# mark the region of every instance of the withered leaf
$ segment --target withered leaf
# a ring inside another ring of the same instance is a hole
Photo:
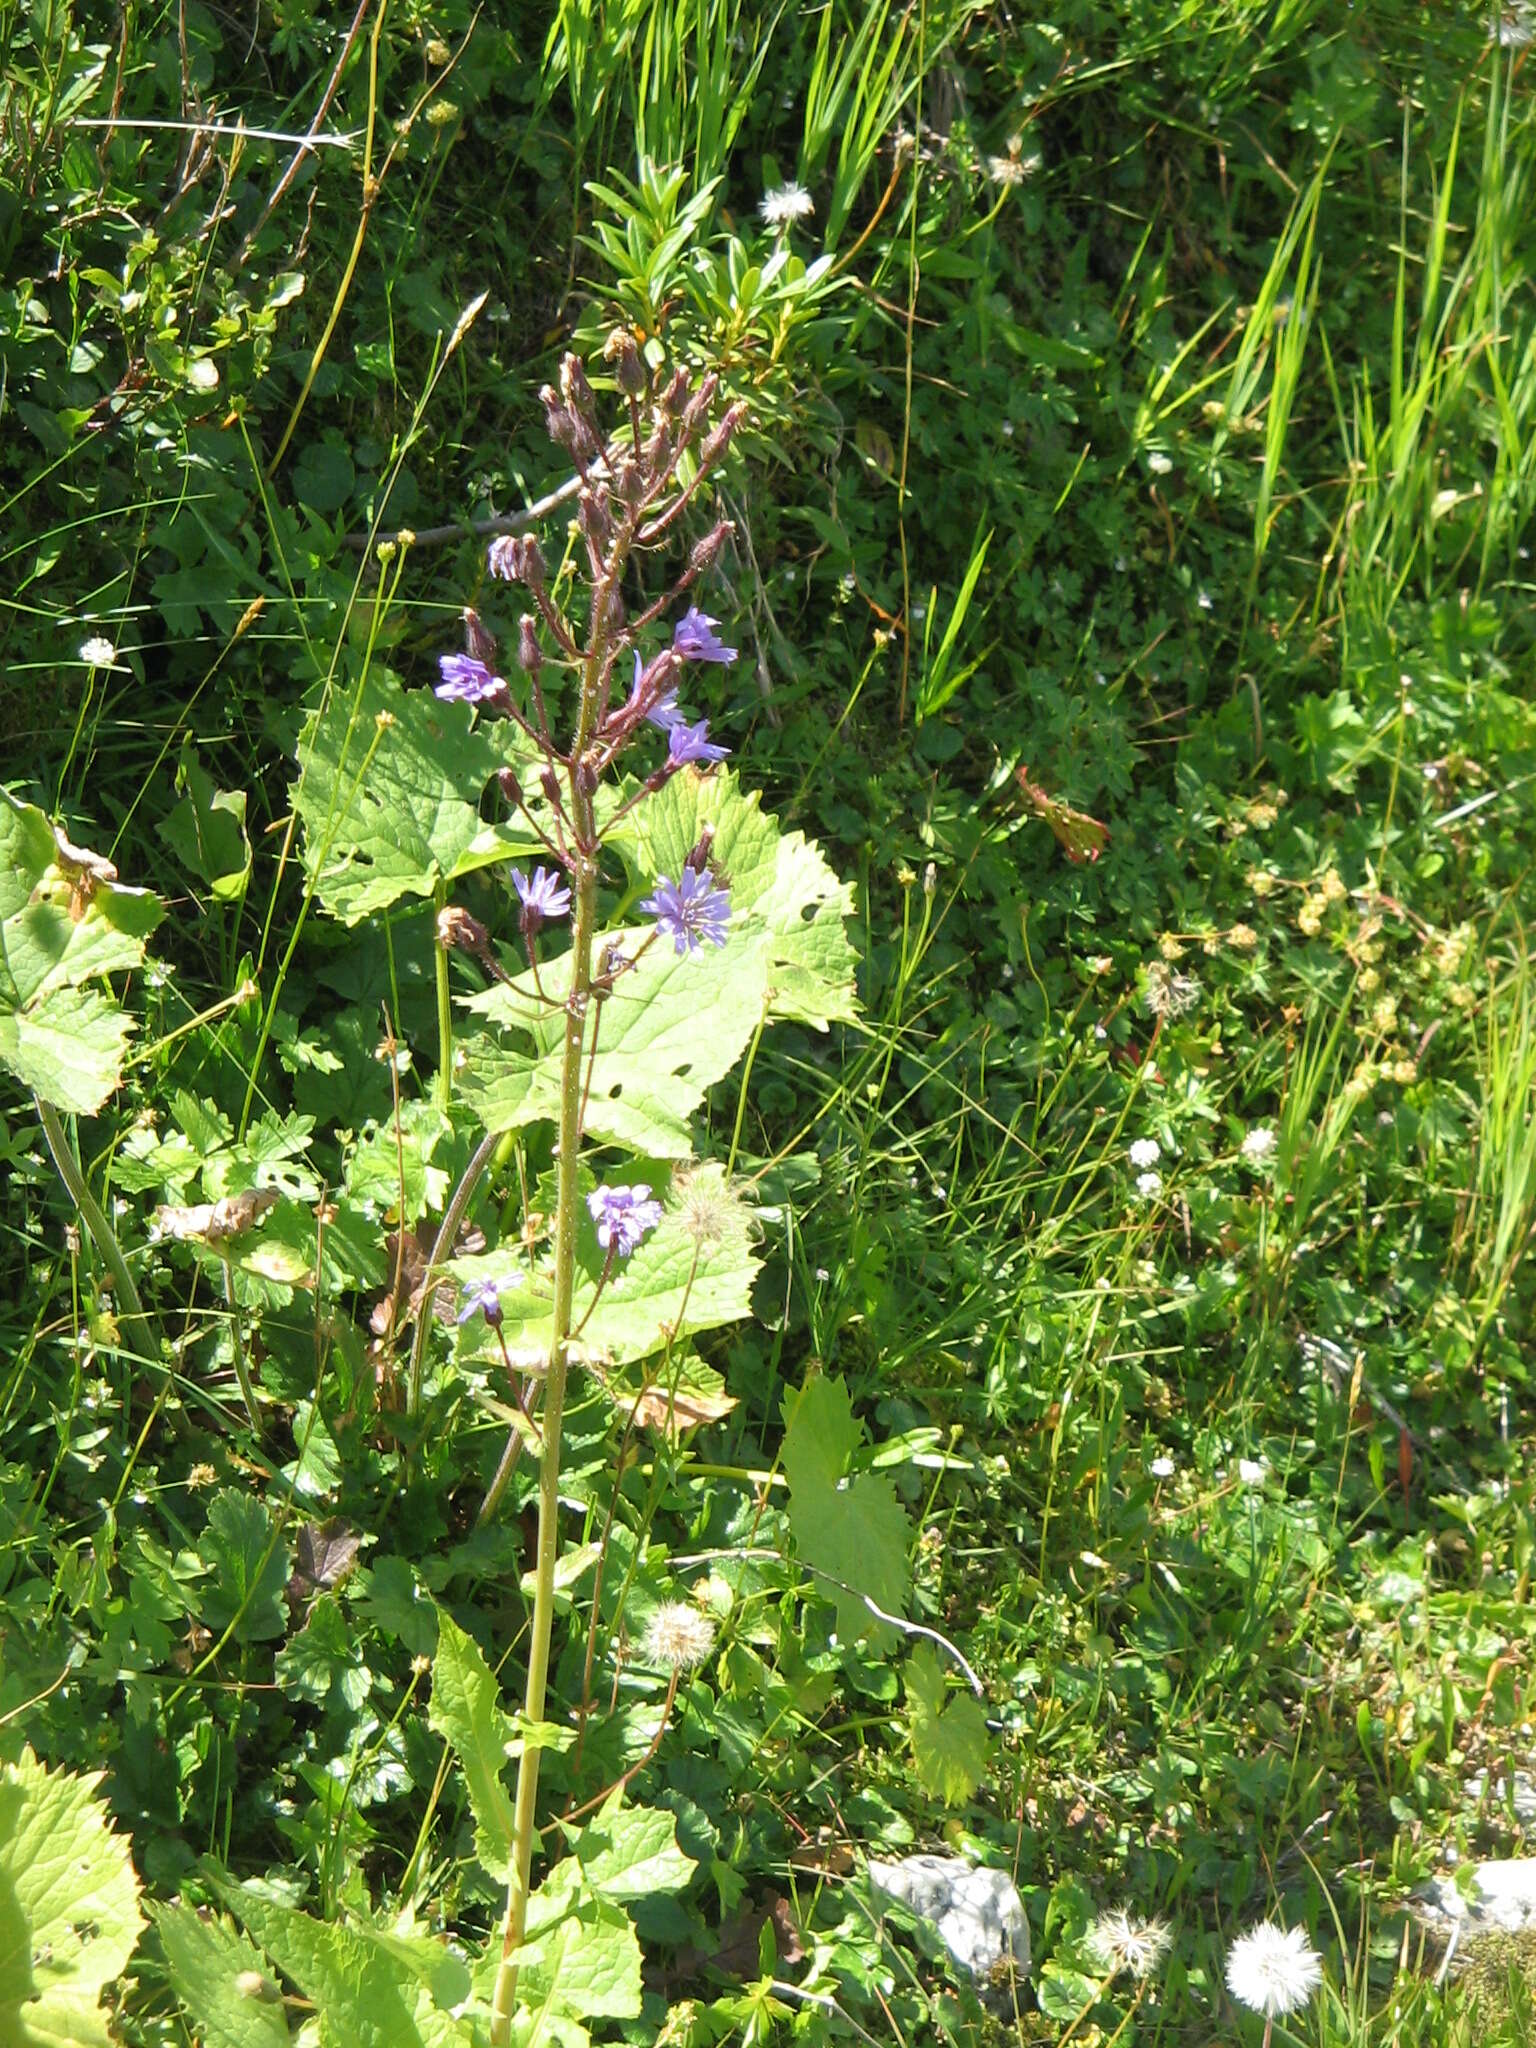
[[[285,1590],[290,1606],[297,1607],[317,1593],[334,1587],[351,1571],[359,1554],[361,1538],[341,1521],[331,1520],[321,1524],[307,1523],[300,1528],[296,1540],[294,1569]]]
[[[180,1240],[196,1239],[211,1245],[239,1235],[256,1224],[280,1199],[277,1190],[253,1188],[215,1202],[188,1206],[160,1205],[155,1211],[152,1227],[155,1235]]]
[[[670,1441],[675,1441],[683,1431],[721,1420],[738,1405],[736,1398],[686,1386],[673,1389],[649,1386],[632,1403],[631,1411],[636,1424],[664,1432]]]

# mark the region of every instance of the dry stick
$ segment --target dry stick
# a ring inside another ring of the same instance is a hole
[[[318,107],[305,136],[242,244],[234,265],[237,271],[245,264],[257,236],[285,195],[306,156],[314,151],[316,137],[328,111],[372,0],[359,0],[359,4]]]

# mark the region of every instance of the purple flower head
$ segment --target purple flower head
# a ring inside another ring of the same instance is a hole
[[[726,942],[726,928],[730,913],[729,891],[715,886],[709,878],[685,867],[677,883],[662,877],[653,894],[638,907],[655,917],[658,931],[674,940],[677,955],[695,952],[704,941],[721,948]]]
[[[587,1196],[589,1210],[597,1227],[596,1233],[600,1248],[627,1257],[636,1249],[646,1234],[661,1221],[662,1203],[652,1198],[649,1184],[642,1184],[598,1188]]]
[[[729,754],[729,748],[709,740],[707,719],[691,725],[680,717],[669,729],[669,762],[674,768],[689,764],[714,763],[724,760]]]
[[[442,679],[434,690],[440,700],[482,704],[506,693],[506,684],[481,660],[470,654],[454,653],[440,656],[439,663]]]
[[[503,1321],[498,1284],[490,1280],[482,1280],[470,1284],[462,1293],[456,1322],[461,1326],[468,1322],[477,1314],[483,1314],[487,1324],[493,1329],[499,1329]]]
[[[695,606],[691,606],[675,627],[673,647],[676,653],[684,659],[713,662],[728,665],[737,660],[738,650],[724,645],[713,631],[718,621]]]
[[[645,705],[642,715],[647,721],[667,732],[684,717],[677,705],[677,682],[665,680],[661,689],[651,702]],[[634,654],[634,677],[628,708],[634,709],[645,703],[646,668],[637,649]]]
[[[559,881],[558,876],[541,866],[536,866],[531,880],[517,867],[512,868],[512,882],[523,909],[525,924],[532,922],[535,928],[546,919],[564,917],[570,909],[571,891]]]

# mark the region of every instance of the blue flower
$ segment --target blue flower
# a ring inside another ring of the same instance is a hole
[[[637,1248],[644,1236],[661,1221],[662,1203],[652,1198],[649,1184],[597,1188],[587,1197],[589,1210],[597,1227],[598,1245],[606,1252],[611,1250],[622,1256],[628,1256]]]
[[[724,947],[730,910],[729,892],[686,867],[677,882],[662,877],[651,896],[638,907],[655,917],[658,931],[674,940],[677,955],[695,952],[704,940],[717,947]]]
[[[728,665],[737,660],[738,650],[723,644],[713,630],[718,621],[692,605],[675,627],[673,646],[676,653],[684,659],[712,662]]]
[[[507,686],[484,662],[469,654],[455,653],[439,656],[439,663],[442,679],[434,690],[440,700],[481,704],[503,695]]]
[[[647,721],[664,730],[669,730],[683,719],[684,715],[677,706],[677,682],[666,683],[653,700],[647,705],[642,714]],[[644,701],[645,666],[637,649],[634,654],[634,676],[629,705],[632,710]]]
[[[527,919],[541,921],[565,916],[570,909],[571,891],[559,881],[558,876],[541,866],[536,867],[531,881],[520,868],[512,868],[511,879]]]
[[[681,715],[669,730],[669,761],[674,768],[693,763],[716,763],[726,758],[730,749],[708,740],[708,719],[690,725]]]
[[[477,1314],[483,1314],[488,1325],[498,1330],[503,1322],[498,1283],[490,1280],[473,1282],[462,1293],[456,1322],[461,1326],[468,1322]]]

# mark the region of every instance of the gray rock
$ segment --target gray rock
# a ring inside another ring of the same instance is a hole
[[[1470,1868],[1470,1885],[1464,1874],[1459,1883],[1450,1876],[1436,1877],[1415,1894],[1427,1921],[1463,1942],[1490,1933],[1518,1933],[1536,1930],[1536,1858],[1516,1858],[1478,1863]]]
[[[904,1905],[932,1930],[944,1952],[984,1991],[1007,1993],[1007,1968],[1021,1981],[1030,1971],[1030,1945],[1028,1923],[1019,1893],[1007,1873],[959,1858],[914,1854],[894,1863],[871,1861],[867,1867],[874,1888]]]

